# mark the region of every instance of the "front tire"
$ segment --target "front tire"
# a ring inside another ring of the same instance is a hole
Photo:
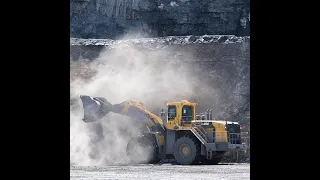
[[[177,140],[174,146],[174,155],[175,159],[179,164],[184,165],[196,164],[199,162],[198,159],[198,158],[200,154],[200,145],[198,140],[197,140],[193,137],[187,136],[183,136]]]
[[[159,161],[158,157],[157,156],[157,147],[156,143],[151,136],[147,136],[142,135],[131,139],[128,144],[126,149],[127,155],[132,163],[137,164],[142,164],[155,163]]]

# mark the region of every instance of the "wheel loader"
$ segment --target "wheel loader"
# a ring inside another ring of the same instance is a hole
[[[192,103],[186,100],[175,102],[171,102],[167,103],[167,108],[161,110],[160,117],[147,110],[141,101],[131,100],[125,101],[119,104],[112,104],[102,97],[93,97],[85,95],[80,95],[82,102],[84,113],[83,121],[87,123],[98,121],[110,112],[127,116],[134,120],[140,125],[147,128],[140,135],[131,139],[126,146],[126,154],[133,163],[156,163],[161,160],[170,159],[174,159],[177,163],[182,165],[199,164],[218,164],[226,153],[231,150],[236,148],[246,150],[246,144],[241,142],[240,125],[235,122],[231,122],[212,120],[212,114],[208,110],[205,116],[196,114],[196,103]]]

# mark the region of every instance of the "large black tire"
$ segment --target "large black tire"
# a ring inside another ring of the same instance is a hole
[[[132,163],[137,164],[143,164],[156,163],[160,161],[160,160],[157,155],[157,149],[158,149],[157,145],[153,137],[147,136],[142,135],[131,139],[127,145],[126,151],[127,153],[127,155]]]
[[[179,164],[184,165],[196,164],[199,163],[200,149],[200,144],[198,140],[193,137],[189,136],[182,136],[184,137],[180,137],[175,143],[174,148],[174,155],[175,159]]]

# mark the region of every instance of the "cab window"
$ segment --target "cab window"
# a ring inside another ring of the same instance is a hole
[[[183,106],[182,111],[182,120],[183,120],[185,124],[190,124],[192,120],[192,107],[190,106]]]
[[[175,119],[176,115],[176,106],[168,106],[168,120],[172,120]]]

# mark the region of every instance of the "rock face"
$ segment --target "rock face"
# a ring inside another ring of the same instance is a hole
[[[250,0],[70,0],[70,36],[76,38],[105,38],[116,39],[123,38],[122,36],[126,34],[135,34],[127,38],[138,37],[152,37],[173,36],[196,35],[214,34],[215,35],[227,35],[248,36],[250,33]]]
[[[73,60],[77,60],[80,52],[82,57],[86,55],[92,55],[88,58],[94,61],[88,61],[88,67],[93,63],[102,60],[107,66],[122,72],[125,75],[129,70],[132,75],[125,77],[130,79],[137,76],[146,82],[134,82],[144,90],[149,90],[140,96],[122,97],[128,99],[133,98],[145,101],[146,106],[154,112],[158,112],[158,107],[164,104],[163,100],[177,100],[186,99],[198,103],[198,111],[201,112],[208,108],[212,108],[214,117],[229,120],[240,120],[249,116],[250,106],[250,37],[222,36],[216,35],[214,36],[192,36],[166,37],[124,40],[118,41],[98,39],[71,39],[70,44],[71,50],[71,54],[75,54]],[[112,86],[120,86],[117,81],[106,85],[110,88],[117,88]],[[138,87],[131,91],[141,93]],[[127,80],[126,88],[132,84]],[[121,87],[114,93],[121,93]],[[132,56],[132,46],[135,51]],[[100,54],[100,59],[95,60]],[[111,68],[108,72],[115,71]],[[104,76],[112,76],[110,73]],[[77,61],[71,61],[72,64]],[[139,61],[138,65],[134,64]]]
[[[176,46],[187,47],[182,45],[194,44],[190,47],[197,47],[198,44],[209,44],[222,45],[227,44],[231,45],[240,44],[247,44],[250,40],[250,36],[244,37],[239,37],[232,35],[204,35],[202,36],[174,36],[151,38],[146,38],[134,39],[122,40],[100,39],[90,39],[70,38],[70,54],[71,58],[75,60],[82,59],[93,60],[98,57],[100,53],[104,48],[111,49],[115,48],[119,48],[119,45],[124,46],[132,46],[150,50],[156,50],[168,48],[172,46]],[[231,51],[233,50],[231,47],[230,52],[231,54],[235,53]]]

